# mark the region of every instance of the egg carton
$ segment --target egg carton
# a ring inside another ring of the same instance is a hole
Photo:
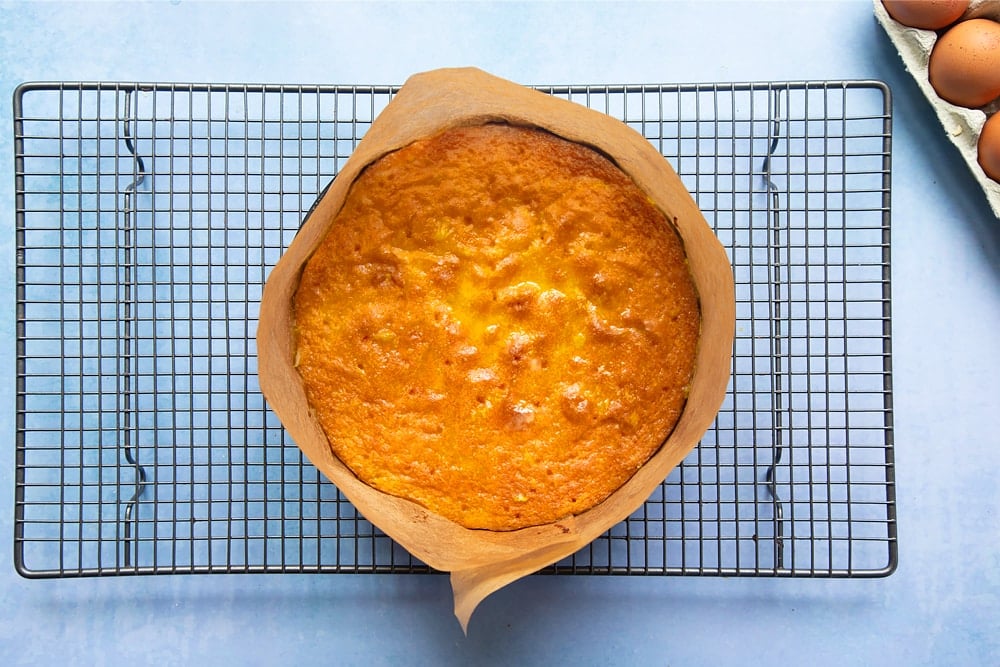
[[[888,13],[880,0],[873,0],[875,17],[897,49],[905,66],[934,109],[949,138],[961,153],[975,178],[980,184],[995,215],[1000,219],[1000,184],[987,176],[977,161],[977,143],[985,121],[991,115],[1000,111],[1000,100],[995,100],[982,108],[970,109],[952,104],[939,97],[929,82],[928,67],[930,54],[938,38],[936,31],[908,27],[894,20]],[[972,0],[962,20],[980,17],[1000,21],[1000,0]]]

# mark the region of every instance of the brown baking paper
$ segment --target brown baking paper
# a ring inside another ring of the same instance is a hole
[[[495,77],[475,69],[445,69],[412,76],[373,123],[346,164],[304,222],[302,228],[271,273],[263,291],[257,337],[260,386],[268,402],[306,457],[324,473],[367,519],[432,568],[451,573],[456,615],[464,630],[477,604],[497,589],[572,554],[635,511],[695,445],[715,418],[728,384],[735,323],[734,286],[727,255],[672,167],[645,138],[612,117]],[[388,152],[450,127],[498,121],[542,128],[566,139],[593,146],[612,158],[675,223],[684,243],[702,306],[702,334],[688,402],[674,431],[658,452],[624,485],[601,504],[577,516],[546,525],[505,532],[465,528],[410,501],[386,494],[366,485],[335,457],[321,428],[309,409],[302,381],[294,367],[292,300],[302,269],[343,204],[352,183],[364,167]]]

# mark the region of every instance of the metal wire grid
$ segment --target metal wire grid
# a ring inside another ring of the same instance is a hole
[[[17,382],[15,560],[19,573],[32,577],[214,572],[419,572],[428,570],[371,525],[302,458],[258,393],[253,339],[262,284],[306,212],[396,90],[390,87],[33,83],[19,87],[14,102],[17,251]],[[896,564],[890,340],[889,223],[891,116],[888,89],[877,81],[673,86],[556,86],[543,90],[621,118],[650,140],[674,165],[729,251],[738,284],[733,378],[721,412],[701,444],[637,512],[582,551],[545,571],[558,573],[813,576],[882,576]]]

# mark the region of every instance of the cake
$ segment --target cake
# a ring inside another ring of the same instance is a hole
[[[636,511],[698,443],[716,417],[729,385],[735,326],[734,276],[727,253],[686,187],[659,149],[626,123],[557,95],[534,90],[469,67],[415,73],[392,95],[312,207],[268,276],[261,295],[256,338],[257,377],[266,402],[300,452],[365,519],[426,566],[450,574],[456,616],[464,629],[478,604],[496,590],[576,552]],[[458,154],[481,160],[461,170]]]
[[[311,410],[337,458],[369,487],[412,501],[464,527],[502,532],[550,523],[592,509],[620,487],[660,448],[683,412],[693,374],[701,329],[699,300],[680,237],[670,221],[615,163],[597,150],[538,129],[500,122],[449,128],[388,153],[366,166],[353,183],[340,210],[304,265],[292,303],[294,359]]]

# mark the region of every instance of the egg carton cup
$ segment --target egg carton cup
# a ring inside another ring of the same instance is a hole
[[[995,215],[1000,219],[1000,184],[987,176],[977,161],[977,145],[984,123],[989,116],[1000,111],[1000,98],[983,107],[972,109],[951,104],[939,96],[929,82],[928,67],[930,54],[938,38],[936,31],[908,27],[894,20],[888,13],[880,0],[873,0],[875,17],[897,49],[904,64],[933,108],[951,142],[959,149],[975,179],[979,182]],[[961,20],[976,18],[989,18],[1000,22],[1000,0],[973,0]]]

